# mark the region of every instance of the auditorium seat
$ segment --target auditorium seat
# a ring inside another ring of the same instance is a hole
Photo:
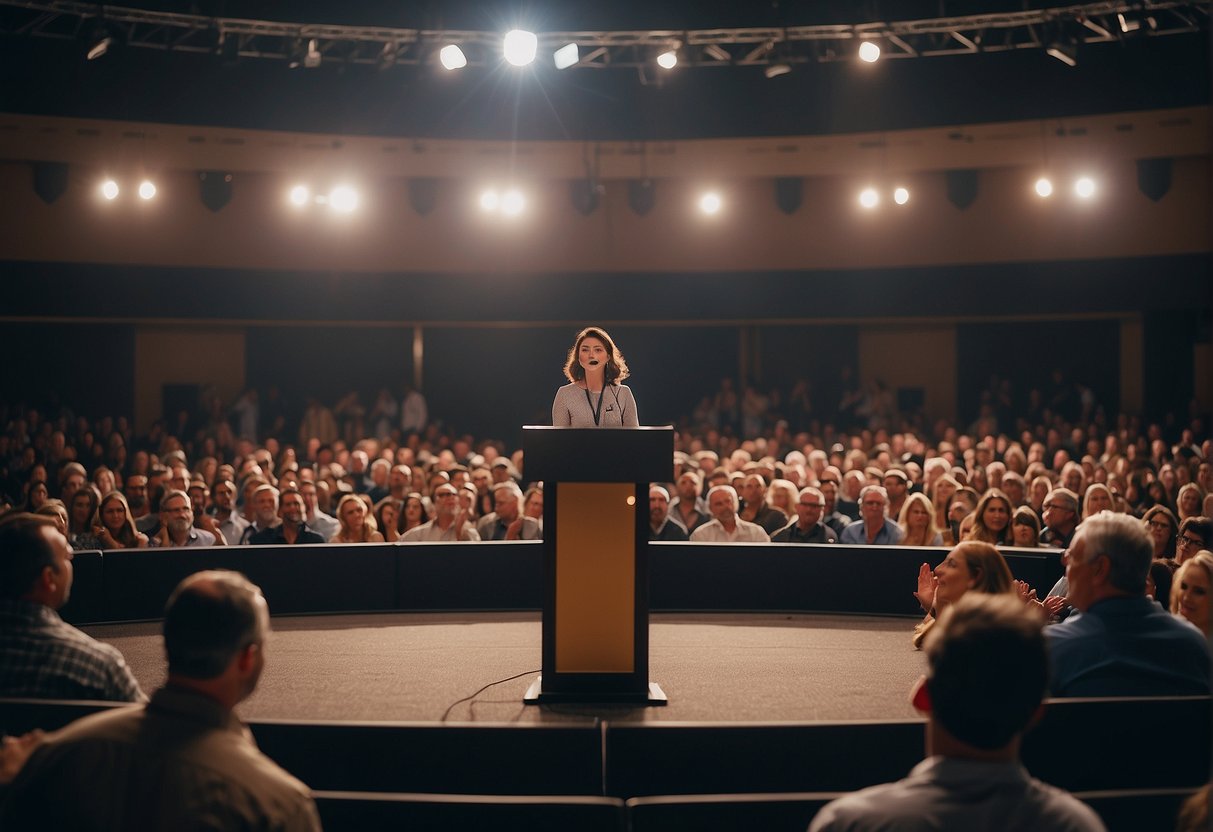
[[[420,832],[426,830],[526,830],[530,832],[570,832],[625,832],[627,822],[623,800],[602,797],[462,795],[409,793],[377,794],[361,792],[319,791],[314,794],[324,829],[328,832],[375,832],[381,830]]]

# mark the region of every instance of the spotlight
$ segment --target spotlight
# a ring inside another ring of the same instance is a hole
[[[140,198],[146,201],[155,197],[157,190],[155,185],[149,180],[143,180],[138,187],[138,194]]]
[[[879,202],[879,194],[875,188],[869,187],[863,190],[859,195],[859,201],[861,206],[867,209],[875,208]]]
[[[289,193],[289,200],[291,204],[300,207],[305,206],[308,202],[310,198],[310,190],[304,185],[300,184],[293,187]]]
[[[479,198],[479,204],[481,209],[486,212],[492,212],[497,210],[500,204],[500,198],[495,189],[489,189],[482,192]]]
[[[576,65],[579,61],[579,49],[577,43],[569,43],[554,52],[553,58],[556,69],[564,69]]]
[[[1088,199],[1094,196],[1096,189],[1096,185],[1093,179],[1084,175],[1075,181],[1074,191],[1077,196],[1083,199]]]
[[[768,64],[764,69],[764,76],[768,79],[772,79],[787,74],[791,72],[791,66],[787,62],[781,61]]]
[[[910,198],[910,193],[908,189],[904,187],[897,187],[894,191],[893,196],[894,202],[898,205],[903,205],[907,204]]]
[[[339,185],[332,190],[329,195],[328,202],[332,209],[341,213],[352,213],[358,206],[358,196],[356,191],[348,185]]]
[[[525,199],[521,192],[516,189],[511,189],[503,194],[501,198],[501,210],[505,215],[513,217],[522,213],[525,208]]]
[[[93,27],[89,36],[84,42],[86,47],[85,54],[88,61],[96,60],[106,55],[115,44],[114,32],[100,19]]]
[[[516,29],[509,32],[504,36],[503,44],[504,58],[511,64],[519,67],[528,65],[534,60],[537,49],[537,36],[532,32]]]
[[[454,44],[450,44],[442,48],[439,53],[440,61],[443,67],[448,70],[454,70],[462,68],[467,65],[467,60],[465,55],[459,46]]]
[[[880,59],[881,50],[879,45],[873,41],[868,40],[861,43],[858,51],[858,55],[861,60],[868,63],[873,63]]]
[[[1035,183],[1034,188],[1037,195],[1043,198],[1047,198],[1051,196],[1053,192],[1053,183],[1046,177],[1040,177]]]
[[[120,189],[117,182],[111,179],[107,179],[101,184],[100,191],[104,199],[112,201],[119,195]]]
[[[710,216],[719,213],[723,206],[722,198],[715,192],[707,192],[700,197],[698,205],[701,212]]]
[[[676,50],[671,49],[659,54],[656,59],[657,64],[664,69],[672,69],[677,65],[678,61]]]
[[[1058,42],[1055,42],[1046,49],[1048,55],[1055,58],[1068,66],[1073,67],[1077,65],[1077,45]]]

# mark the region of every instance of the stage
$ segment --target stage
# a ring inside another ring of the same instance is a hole
[[[792,614],[652,614],[650,625],[650,679],[662,685],[670,704],[659,707],[577,705],[523,706],[523,694],[541,667],[541,625],[539,613],[464,613],[442,612],[275,617],[264,673],[257,692],[238,709],[244,719],[387,721],[560,723],[598,716],[615,721],[796,722],[909,719],[917,716],[907,701],[910,686],[925,670],[925,658],[909,644],[915,620],[902,617]],[[166,672],[159,622],[84,626],[85,632],[120,648],[146,692],[162,684]],[[457,703],[488,683],[518,674],[518,678],[488,688],[473,700]]]

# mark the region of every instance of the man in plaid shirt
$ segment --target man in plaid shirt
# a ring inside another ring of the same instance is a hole
[[[118,701],[143,701],[147,700],[118,649],[97,641],[64,622],[56,612],[68,599],[73,577],[72,550],[50,517],[22,514],[7,519],[0,528],[0,696]]]

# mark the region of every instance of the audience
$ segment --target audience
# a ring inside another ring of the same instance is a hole
[[[844,528],[839,541],[845,544],[896,545],[900,543],[904,534],[903,530],[887,516],[888,497],[885,488],[879,485],[867,485],[859,492],[860,512],[860,519]]]
[[[249,829],[320,830],[318,814],[307,787],[261,754],[232,709],[254,692],[265,663],[264,648],[270,629],[268,609],[260,590],[237,572],[214,571],[195,574],[181,582],[168,601],[163,626],[169,678],[144,707],[113,710],[83,718],[40,740],[12,784],[0,821],[6,830],[88,829]]]
[[[958,830],[1005,829],[1066,832],[1105,829],[1094,811],[1063,791],[1034,780],[1018,760],[1022,736],[1037,717],[1047,688],[1048,660],[1039,620],[1011,595],[968,595],[945,611],[926,642],[928,673],[914,686],[912,704],[927,716],[926,757],[903,781],[865,789],[827,804],[814,818],[809,832],[880,830]]]
[[[740,500],[736,491],[732,486],[723,484],[712,487],[708,492],[708,507],[713,519],[697,527],[689,536],[690,542],[711,543],[732,543],[736,542],[759,543],[770,543],[770,537],[763,527],[743,519],[739,516]]]
[[[1200,551],[1182,564],[1174,574],[1170,594],[1170,608],[1171,612],[1189,621],[1203,633],[1207,639],[1213,637],[1210,615],[1210,592],[1213,587],[1213,551]]]
[[[806,487],[801,491],[795,504],[796,518],[771,536],[771,541],[777,543],[804,543],[825,544],[838,542],[834,530],[822,521],[825,499],[821,491],[813,487]]]

